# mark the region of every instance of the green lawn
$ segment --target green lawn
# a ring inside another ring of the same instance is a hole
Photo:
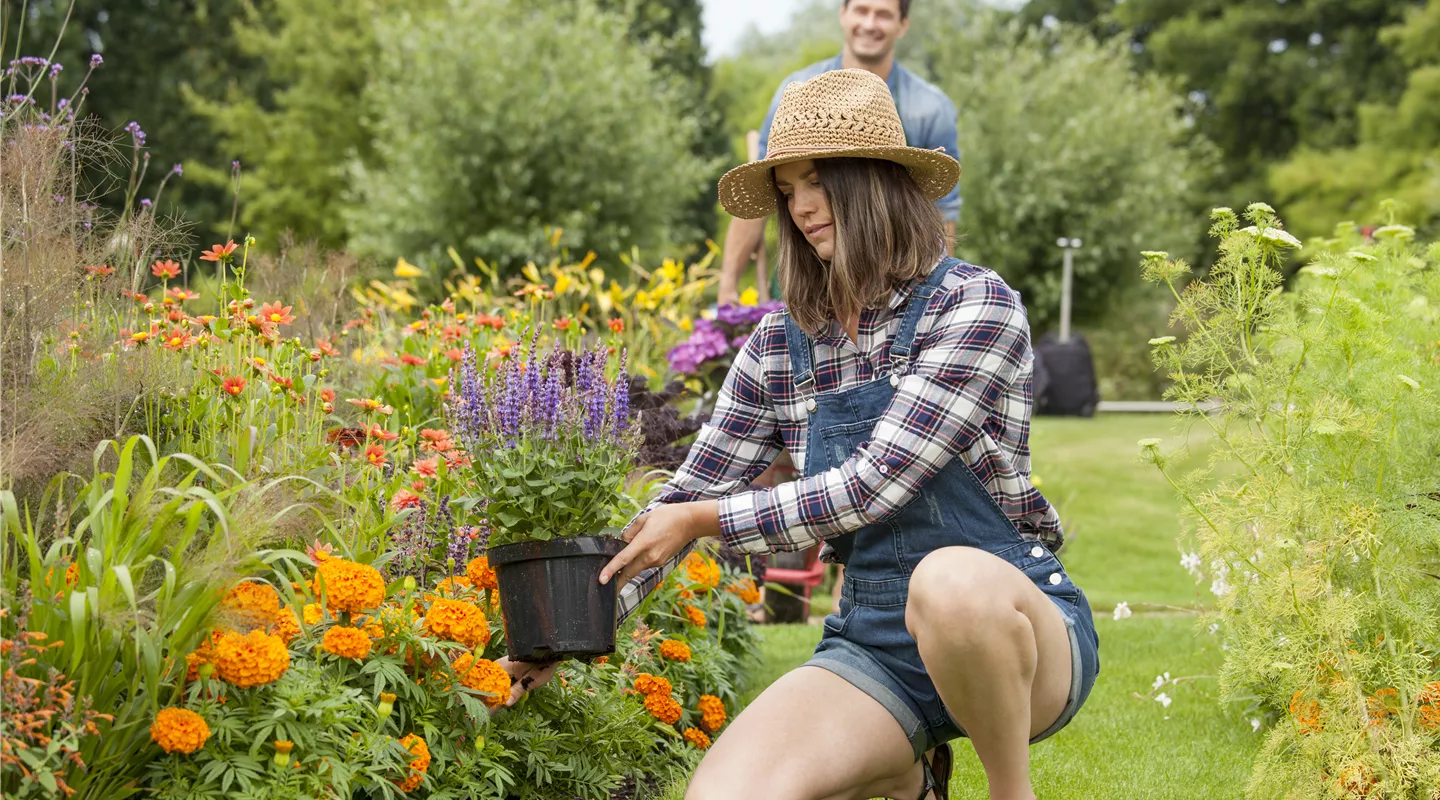
[[[1237,706],[1221,704],[1214,677],[1222,657],[1217,640],[1196,629],[1194,614],[1144,612],[1169,606],[1194,607],[1208,600],[1208,585],[1198,587],[1179,564],[1180,502],[1154,466],[1137,461],[1139,438],[1161,437],[1168,452],[1184,444],[1169,415],[1103,415],[1091,420],[1038,418],[1032,429],[1033,470],[1043,491],[1059,509],[1067,530],[1067,544],[1060,556],[1075,581],[1084,588],[1095,609],[1101,642],[1102,673],[1084,710],[1062,733],[1032,748],[1034,784],[1041,798],[1239,798],[1260,739]],[[762,627],[764,659],[750,697],[807,659],[820,635],[819,625],[776,625]],[[951,798],[985,798],[984,774],[971,749],[959,744]],[[1191,452],[1176,465],[1184,470],[1204,463],[1208,437],[1198,432],[1189,437]],[[1167,710],[1149,696],[1156,676],[1166,672],[1185,681],[1163,689],[1174,700]],[[1115,622],[1109,612],[1122,600],[1129,603],[1136,616]],[[817,596],[813,614],[828,610],[828,597]],[[679,798],[683,790],[672,786],[671,796]]]

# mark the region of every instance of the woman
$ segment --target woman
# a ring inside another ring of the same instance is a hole
[[[839,613],[828,616],[813,658],[766,689],[710,748],[692,780],[686,798],[945,798],[952,759],[948,740],[967,735],[986,771],[992,798],[1032,798],[1027,747],[1066,725],[1086,699],[1098,672],[1098,644],[1088,603],[1053,554],[1063,539],[1056,513],[1027,480],[1032,352],[1020,298],[993,272],[943,257],[942,220],[932,204],[958,181],[959,163],[945,154],[908,148],[887,86],[870,72],[842,69],[787,87],[776,115],[768,157],[725,174],[720,185],[721,202],[737,218],[780,212],[780,271],[788,311],[769,315],[741,349],[708,424],[676,477],[623,534],[629,545],[602,571],[601,581],[638,579],[621,594],[626,611],[704,536],[718,536],[742,554],[794,550],[824,540],[826,558],[846,563]],[[746,490],[784,445],[806,478],[770,489]]]

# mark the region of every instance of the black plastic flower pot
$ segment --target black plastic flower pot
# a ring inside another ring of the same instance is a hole
[[[600,586],[599,575],[603,567],[627,545],[624,541],[613,537],[585,536],[508,544],[490,548],[487,553],[491,567],[495,570],[506,633],[508,655],[512,660],[544,663],[570,658],[586,660],[614,652],[618,593],[616,583]]]

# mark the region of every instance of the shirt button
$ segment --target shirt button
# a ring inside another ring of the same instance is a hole
[[[889,467],[883,463],[879,465],[878,469],[881,474],[889,474]]]
[[[1044,549],[1040,546],[1034,546],[1030,552],[1030,555],[1034,558],[1041,558],[1044,554]]]
[[[1052,585],[1059,585],[1062,581],[1062,576],[1058,573],[1052,573],[1049,577],[1048,581]]]

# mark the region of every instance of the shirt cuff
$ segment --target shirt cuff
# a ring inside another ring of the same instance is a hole
[[[722,542],[729,548],[737,553],[762,554],[771,552],[768,543],[758,525],[758,508],[759,492],[753,490],[725,496],[719,500],[719,514]]]

